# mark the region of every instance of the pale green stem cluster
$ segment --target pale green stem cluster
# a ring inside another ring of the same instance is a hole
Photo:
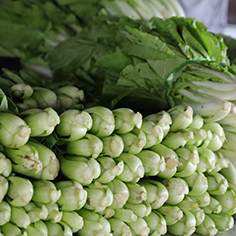
[[[68,178],[72,180],[78,181],[80,184],[85,185],[91,184],[93,180],[98,178],[99,177],[101,172],[101,168],[99,163],[96,159],[92,158],[89,159],[85,157],[79,156],[66,155],[66,156],[59,157],[60,161],[60,168],[63,174]]]
[[[88,157],[97,158],[102,151],[103,149],[103,143],[100,138],[99,138],[95,135],[87,133],[83,138],[73,141],[67,143],[66,147],[66,151],[68,154],[72,154],[80,156]]]
[[[145,146],[147,141],[147,137],[145,133],[142,129],[134,128],[131,132],[123,134],[120,134],[120,135],[124,142],[124,152],[125,152],[133,154],[137,154],[144,149]]]
[[[97,160],[99,162],[101,169],[101,173],[97,181],[103,184],[105,184],[111,182],[115,177],[120,175],[124,170],[125,165],[123,160],[117,161],[117,162],[113,159],[109,157],[105,156],[100,156],[102,157],[98,157]]]
[[[10,159],[9,158],[5,158],[7,157],[2,153],[0,151],[0,175],[5,176],[3,177],[7,177],[11,174],[12,170],[12,163]]]
[[[105,137],[111,135],[113,132],[115,128],[115,122],[114,115],[110,109],[100,106],[95,106],[84,110],[87,112],[91,115],[93,122],[90,132],[96,135],[101,138],[101,137]]]
[[[56,183],[55,184],[57,188],[61,193],[60,197],[56,201],[62,211],[72,211],[81,209],[85,204],[87,199],[87,192],[79,182],[70,180],[66,180],[64,181],[60,181]]]
[[[29,98],[33,93],[33,88],[29,85],[23,84],[17,83],[19,84],[14,84],[11,88],[11,92],[12,96],[23,99]]]
[[[59,165],[59,161],[57,157],[54,152],[44,145],[39,142],[29,140],[26,144],[18,148],[13,149],[11,148],[6,148],[5,152],[7,156],[12,160],[12,169],[16,172],[28,176],[35,178],[49,180],[54,180],[58,174],[60,169]]]
[[[124,165],[123,171],[118,175],[117,174],[117,178],[125,182],[137,182],[143,177],[145,172],[144,167],[141,160],[136,156],[133,154],[124,152],[117,158],[115,159],[118,161],[123,161]]]
[[[85,97],[84,95],[84,91],[74,86],[68,85],[59,88],[53,91],[56,93],[57,99],[57,103],[56,105],[59,109],[59,107],[63,107],[68,108],[80,103],[80,102],[84,101]]]
[[[61,196],[61,190],[58,190],[56,186],[52,181],[44,180],[34,180],[32,181],[34,192],[32,198],[32,199],[34,202],[43,203],[54,203],[58,201]]]
[[[85,236],[90,235],[98,236],[102,235],[107,236],[112,236],[111,231],[111,226],[108,220],[96,212],[85,209],[80,209],[79,212],[80,216],[82,216],[84,221],[84,225],[82,229],[79,232],[81,236]]]
[[[43,109],[52,108],[58,111],[64,111],[64,109],[72,108],[78,104],[81,104],[84,100],[84,91],[73,85],[68,85],[57,88],[53,90],[48,88],[36,86],[31,86],[26,84],[22,84],[14,84],[11,88],[11,95],[18,99],[16,105],[20,111],[26,111],[32,109],[38,109],[36,108]]]
[[[45,221],[45,225],[46,225],[48,231],[48,235],[56,236],[59,235],[68,236],[72,236],[73,234],[73,232],[70,226],[65,223],[61,221],[57,223],[56,223],[49,221]]]
[[[32,183],[29,179],[18,176],[9,176],[7,180],[8,180],[9,185],[8,190],[6,195],[7,199],[8,202],[13,206],[19,207],[27,205],[32,199],[34,192],[34,188]]]
[[[55,128],[60,122],[60,118],[58,114],[53,108],[49,107],[48,107],[44,109],[34,108],[36,109],[30,109],[26,111],[20,113],[20,115],[26,123],[30,128],[31,130],[30,137],[44,137],[48,136],[53,133],[53,132]]]
[[[43,109],[44,109],[48,107],[56,108],[57,102],[57,96],[54,91],[51,90],[43,87],[33,87],[33,93],[30,98],[34,99],[36,103],[38,108]]]
[[[0,176],[0,202],[3,201],[3,200],[5,197],[9,189],[9,184],[7,178],[3,177],[5,176]]]
[[[1,143],[0,150],[0,231],[3,235],[16,236],[37,236],[58,235],[71,236],[75,235],[116,236],[129,236],[133,235],[148,236],[157,236],[164,235],[168,232],[175,235],[191,235],[195,232],[204,235],[214,236],[218,231],[225,232],[233,227],[236,210],[236,171],[233,144],[234,136],[229,136],[232,140],[227,143],[227,133],[229,129],[224,129],[223,122],[227,123],[228,118],[222,119],[222,124],[212,119],[205,120],[201,115],[195,114],[193,108],[185,104],[173,107],[168,111],[164,111],[142,117],[141,113],[133,111],[127,108],[118,108],[113,110],[100,106],[83,109],[78,109],[74,105],[83,100],[84,96],[80,90],[73,87],[63,87],[50,94],[40,89],[33,90],[32,94],[28,96],[16,91],[14,95],[23,100],[31,98],[36,100],[40,94],[45,97],[55,94],[63,112],[59,112],[52,104],[46,108],[37,105],[34,109],[27,110],[20,113],[23,121],[31,132],[26,142],[18,147],[8,146]],[[59,98],[67,97],[64,104]],[[63,106],[73,106],[64,110]]]
[[[87,210],[92,210],[96,212],[104,211],[107,207],[111,206],[114,197],[112,192],[108,186],[107,185],[103,185],[97,182],[96,182],[89,184],[85,189],[87,192],[87,200],[84,206],[84,208],[89,209]]]
[[[135,127],[140,128],[143,122],[143,118],[141,114],[142,113],[137,112],[135,113],[132,109],[126,108],[119,108],[112,110],[112,112],[114,114],[115,124],[115,133],[119,134],[123,134],[128,133],[134,129]]]
[[[74,109],[69,109],[65,111],[60,115],[60,122],[57,126],[56,128],[56,132],[60,140],[71,142],[71,141],[75,141],[84,137],[86,133],[90,130],[92,126],[92,122],[93,122],[91,117],[90,114],[85,111],[81,111]]]
[[[30,127],[27,125],[25,121],[18,116],[11,113],[0,113],[0,144],[8,148],[18,148],[26,144],[29,139],[31,131]]]

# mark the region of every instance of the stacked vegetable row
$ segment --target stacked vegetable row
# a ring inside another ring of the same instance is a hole
[[[20,111],[19,113],[0,112],[1,174],[0,215],[1,235],[15,236],[20,235],[93,235],[135,235],[148,236],[163,235],[169,232],[175,235],[191,235],[196,232],[202,235],[214,235],[219,231],[227,231],[233,227],[236,208],[236,185],[226,177],[225,172],[230,173],[229,162],[220,151],[226,143],[224,131],[221,125],[215,122],[205,122],[202,117],[194,113],[190,106],[180,105],[143,117],[141,113],[125,108],[119,108],[112,110],[102,106],[87,107],[80,110],[71,105],[78,105],[83,98],[82,91],[72,86],[59,88],[55,91],[27,85],[16,84],[11,87],[11,97]],[[76,101],[66,95],[71,93],[72,89],[80,94]],[[23,106],[25,100],[32,101],[31,106]]]

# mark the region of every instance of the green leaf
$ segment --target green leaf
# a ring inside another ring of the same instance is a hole
[[[15,83],[19,83],[24,84],[24,82],[21,77],[17,75],[17,74],[6,68],[3,68],[2,71],[4,72],[3,76],[5,76],[11,80]]]
[[[115,71],[119,72],[127,66],[131,64],[132,63],[132,59],[127,55],[123,52],[121,51],[119,51],[114,53],[108,54],[106,55],[96,61],[95,66],[104,68]]]
[[[1,88],[0,90],[0,111],[8,111],[8,103],[7,98],[3,91],[2,90]]]

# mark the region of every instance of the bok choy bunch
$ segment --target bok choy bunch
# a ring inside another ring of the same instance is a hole
[[[122,17],[118,22],[110,21],[106,18],[101,17],[88,28],[84,28],[81,33],[66,40],[52,50],[48,57],[49,65],[53,72],[56,79],[66,76],[68,81],[72,80],[78,84],[83,84],[85,92],[87,87],[87,104],[95,104],[90,94],[96,95],[97,103],[113,108],[124,106],[128,103],[131,108],[141,111],[146,114],[157,110],[168,109],[173,106],[184,103],[191,106],[196,113],[211,121],[218,121],[229,114],[235,100],[235,66],[231,65],[227,53],[227,47],[223,41],[223,37],[209,32],[203,24],[195,20],[181,17],[172,17],[166,20],[155,17],[148,21],[134,20]],[[73,57],[69,48],[77,48],[78,53],[74,52]],[[74,71],[69,79],[67,71]]]
[[[52,113],[47,113],[50,107],[44,108],[42,116],[38,109],[27,109],[23,112],[13,113],[17,117],[22,117],[34,132],[24,145],[18,148],[7,146],[0,139],[1,163],[6,165],[6,171],[2,171],[0,182],[0,221],[1,233],[7,235],[84,235],[105,235],[109,236],[128,235],[141,236],[174,234],[179,235],[193,235],[197,233],[204,235],[215,235],[219,232],[226,232],[232,229],[236,210],[236,184],[231,181],[229,174],[231,170],[230,163],[223,152],[224,147],[227,143],[223,127],[216,121],[208,121],[201,116],[195,113],[191,106],[184,104],[176,105],[169,109],[146,115],[126,107],[113,109],[103,106],[79,106],[78,102],[75,106],[57,110]],[[56,122],[53,129],[48,126],[48,115],[54,115]],[[45,128],[49,132],[35,132],[35,130],[41,130],[38,126]],[[2,101],[2,108],[7,107],[7,98]],[[39,125],[36,117],[40,114],[40,120],[45,126]],[[18,101],[18,97],[12,95],[12,102]],[[17,127],[18,121],[10,123]],[[1,114],[7,114],[5,109]]]

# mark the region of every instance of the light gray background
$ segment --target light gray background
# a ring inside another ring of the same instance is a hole
[[[226,27],[228,19],[228,10],[229,0],[178,0],[178,1],[181,5],[185,13],[186,17],[193,18],[195,18],[201,22],[207,27],[209,31],[216,33],[220,33],[223,32],[225,27]]]

